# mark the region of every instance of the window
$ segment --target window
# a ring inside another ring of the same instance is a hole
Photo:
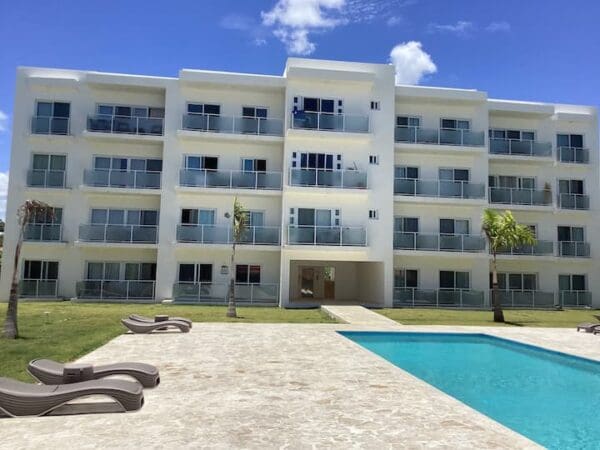
[[[418,288],[418,271],[410,269],[394,269],[394,288]]]
[[[259,107],[243,107],[242,110],[242,116],[248,118],[267,118],[268,112],[267,108]]]
[[[36,224],[62,224],[62,208],[51,208],[42,212],[38,212],[35,216],[31,217],[31,220],[27,223]]]
[[[530,273],[498,273],[498,289],[503,290],[533,291],[537,290],[537,275]],[[490,272],[489,279],[489,284],[491,290],[493,287],[493,274]]]
[[[502,129],[489,129],[489,138],[494,139],[525,141],[535,141],[535,132],[533,131],[516,130]]]
[[[536,188],[536,182],[535,178],[531,177],[504,176],[491,175],[493,176],[489,176],[489,186],[492,187],[505,188],[526,189],[530,189],[532,190]]]
[[[574,194],[583,195],[584,191],[584,187],[583,180],[568,180],[561,179],[559,182],[559,194]]]
[[[87,280],[120,280],[121,268],[121,264],[118,262],[87,262]]]
[[[236,267],[235,277],[236,283],[245,284],[260,284],[261,280],[261,267],[258,265],[253,265],[237,264]]]
[[[335,106],[336,102],[332,99],[326,99],[305,97],[303,100],[303,107],[304,111],[308,112],[325,113],[330,114],[334,114],[335,110]],[[343,112],[342,107],[342,100],[337,100],[338,108],[338,114],[341,114]]]
[[[470,129],[470,120],[462,120],[442,118],[440,121],[440,128],[443,129],[466,130]]]
[[[220,115],[220,105],[210,104],[200,104],[188,103],[187,108],[188,114],[195,114],[216,115]]]
[[[559,275],[559,291],[586,291],[586,275],[578,274],[570,274],[568,275]]]
[[[557,147],[583,148],[583,134],[557,134]]]
[[[156,281],[156,263],[125,263],[124,276],[124,280]]]
[[[134,158],[132,159],[116,157],[111,158],[109,157],[94,157],[94,169],[99,170],[110,170],[125,171],[129,170],[133,171],[162,172],[162,159],[140,159]]]
[[[52,102],[38,101],[36,107],[36,116],[41,117],[70,118],[70,103],[62,102]]]
[[[379,219],[378,210],[369,210],[369,219],[374,220],[375,220]]]
[[[565,241],[572,242],[584,242],[584,228],[582,227],[562,226],[558,226],[557,231],[558,237],[558,241],[561,242]]]
[[[197,282],[202,283],[212,283],[212,273],[213,271],[212,264],[179,264],[178,281],[181,282],[186,282],[193,283]]]
[[[266,159],[246,159],[245,157],[242,161],[242,170],[245,172],[266,172]]]
[[[419,219],[412,217],[394,217],[394,232],[415,233],[419,233]]]
[[[58,280],[58,261],[25,260],[23,264],[23,279],[40,280]]]
[[[154,226],[158,224],[158,211],[154,210],[134,210],[106,209],[97,209],[95,208],[91,210],[90,216],[91,224],[101,225],[105,224],[116,225],[139,225]]]
[[[185,161],[185,169],[210,170],[217,170],[218,166],[218,157],[206,156],[186,156]]]
[[[420,118],[418,117],[402,116],[397,116],[396,119],[396,126],[399,127],[419,127],[420,125]]]
[[[41,170],[60,171],[64,171],[66,168],[66,155],[34,154],[33,156],[32,165],[33,170]]]
[[[380,102],[378,101],[371,101],[370,104],[370,109],[373,110],[380,110]]]
[[[469,272],[439,271],[439,287],[442,289],[469,289],[470,283],[469,276]]]
[[[408,179],[419,179],[419,167],[397,166],[395,168],[395,178]]]
[[[245,220],[245,224],[249,227],[260,227],[264,226],[264,212],[260,211],[244,211]]]
[[[469,181],[470,175],[468,169],[450,169],[440,168],[439,171],[439,180],[460,181]]]
[[[369,164],[374,165],[378,165],[379,163],[378,155],[369,155]]]
[[[303,226],[316,226],[323,227],[340,226],[340,210],[318,209],[298,208],[298,225]]]
[[[334,162],[334,154],[316,153],[303,153],[298,154],[300,155],[299,168],[304,169],[312,169],[333,170],[335,165],[336,170],[341,170],[341,155],[335,155],[335,164]],[[292,161],[292,167],[296,167],[298,162],[296,157],[296,160]]]
[[[449,219],[439,219],[439,228],[440,234],[459,235],[469,235],[469,220]]]
[[[150,117],[155,118],[164,118],[164,108],[142,106],[120,105],[98,104],[97,107],[97,111],[98,115],[114,116],[119,117],[135,117],[146,118]]]
[[[181,214],[181,224],[206,225],[214,225],[215,221],[215,210],[207,209],[182,209]]]

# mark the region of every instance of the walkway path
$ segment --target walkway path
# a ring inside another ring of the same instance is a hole
[[[382,328],[399,328],[403,326],[397,322],[370,310],[362,306],[354,305],[322,305],[321,308],[325,313],[342,322],[347,323],[352,325],[363,326]]]

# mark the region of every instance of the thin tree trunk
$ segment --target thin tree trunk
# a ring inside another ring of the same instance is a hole
[[[493,255],[492,268],[492,302],[494,317],[494,322],[504,323],[505,321],[501,303],[499,299],[498,279],[496,263],[496,256],[495,251]]]
[[[11,285],[6,318],[4,325],[3,334],[5,338],[14,339],[18,337],[17,313],[18,301],[18,284],[19,262],[23,236],[23,227],[26,225],[21,225],[17,243],[15,250],[13,271]]]
[[[227,310],[226,317],[230,317],[234,318],[237,317],[235,297],[235,257],[236,245],[234,241],[232,248],[231,260],[230,267],[230,278],[228,294],[228,306]]]

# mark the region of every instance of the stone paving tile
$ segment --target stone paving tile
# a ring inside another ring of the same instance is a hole
[[[334,330],[371,329],[342,324],[214,324],[197,323],[189,334],[123,335],[84,357],[82,361],[97,363],[122,360],[146,361],[160,367],[162,382],[158,388],[145,391],[146,405],[136,413],[11,419],[0,419],[1,447],[10,449],[87,448],[290,448],[363,448],[367,449],[424,448],[539,448],[535,444],[339,335]],[[401,330],[442,331],[480,331],[600,359],[600,336],[578,334],[573,330],[464,327],[406,327]]]

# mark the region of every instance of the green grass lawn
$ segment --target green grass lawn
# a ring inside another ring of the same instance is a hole
[[[493,322],[493,313],[488,311],[443,310],[437,309],[384,309],[376,311],[389,318],[407,325],[453,325],[496,326],[501,325]],[[553,311],[527,310],[504,310],[506,326],[556,327],[571,328],[582,322],[599,322],[594,316],[600,314],[600,310],[575,310]]]
[[[160,314],[188,317],[195,322],[309,323],[330,323],[334,321],[319,310],[290,310],[268,307],[238,307],[238,319],[229,319],[225,317],[226,307],[200,306],[134,305],[128,304],[80,304],[68,302],[54,302],[50,303],[19,303],[19,339],[15,340],[0,339],[0,376],[12,377],[26,381],[32,381],[25,369],[28,362],[32,359],[42,357],[63,361],[71,361],[97,348],[125,331],[119,320],[131,313],[136,313],[149,316]],[[0,305],[0,324],[3,324],[6,312],[6,302]]]

